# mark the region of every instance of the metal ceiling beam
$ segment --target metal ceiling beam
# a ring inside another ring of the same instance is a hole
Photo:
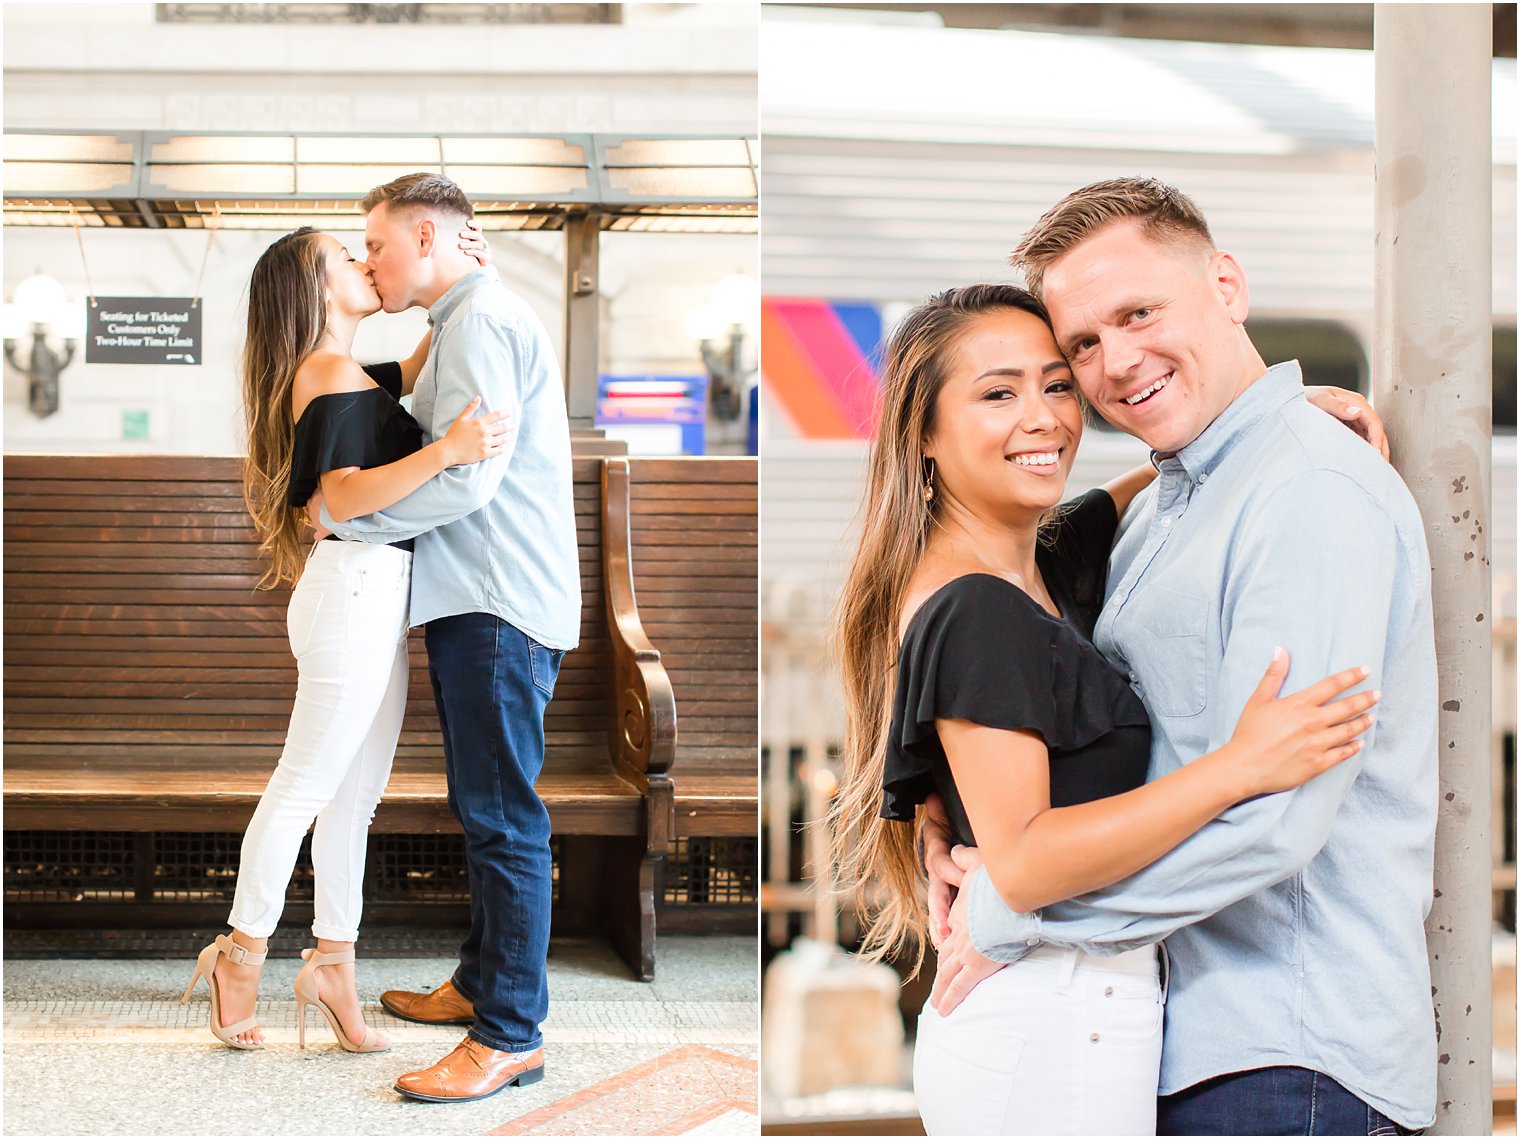
[[[450,174],[474,201],[483,227],[488,230],[560,228],[568,216],[594,210],[604,228],[636,232],[755,233],[758,227],[758,160],[755,142],[739,138],[637,135],[402,136],[375,134],[259,134],[248,132],[68,132],[18,130],[5,132],[5,222],[12,225],[66,225],[77,214],[95,216],[85,224],[158,228],[199,228],[214,210],[224,228],[282,229],[351,219],[368,188],[417,169]]]
[[[1026,30],[1069,31],[1133,38],[1288,46],[1372,49],[1374,5],[1351,3],[1128,3],[1047,3],[1043,4],[959,3],[890,4],[882,3],[824,3],[815,7],[933,13],[945,27],[981,29],[1017,28]],[[1516,4],[1492,4],[1493,58],[1516,58]]]

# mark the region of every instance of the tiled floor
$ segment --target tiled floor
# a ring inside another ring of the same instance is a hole
[[[386,1053],[354,1056],[341,1051],[324,1023],[309,1011],[306,1050],[298,1049],[291,983],[300,961],[269,959],[258,1012],[269,1045],[259,1052],[234,1052],[214,1042],[205,1027],[208,1006],[203,983],[187,1008],[177,1003],[194,965],[188,960],[6,961],[4,976],[4,1134],[180,1135],[233,1134],[332,1135],[756,1134],[758,1019],[755,942],[747,938],[662,937],[656,982],[638,983],[603,943],[556,940],[550,958],[550,1019],[544,1024],[547,1075],[543,1082],[474,1103],[435,1105],[406,1100],[391,1089],[396,1075],[431,1064],[452,1048],[463,1029],[415,1025],[391,1018],[376,1002],[383,988],[431,988],[449,975],[453,962],[440,957],[360,961],[360,987],[370,1022],[390,1033],[394,1046]]]

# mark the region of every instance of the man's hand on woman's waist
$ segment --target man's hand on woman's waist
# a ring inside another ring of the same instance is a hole
[[[967,903],[968,895],[960,889],[969,874],[983,865],[981,855],[975,848],[951,844],[948,815],[939,795],[932,794],[926,799],[923,835],[923,855],[928,878],[928,892],[930,939],[938,954],[936,978],[929,1002],[941,1015],[948,1015],[979,982],[1004,967],[982,955],[970,941]]]
[[[929,1003],[943,1016],[949,1015],[974,988],[988,977],[1004,968],[1004,964],[990,960],[978,951],[971,940],[969,925],[969,890],[958,890],[948,916],[948,934],[939,942],[936,976]],[[966,876],[982,868],[982,858],[975,848],[956,846],[953,851],[953,860]]]
[[[925,801],[925,823],[922,834],[924,864],[928,875],[928,896],[930,939],[936,950],[949,932],[949,912],[957,891],[963,880],[963,872],[952,857],[948,815],[940,796],[933,792]]]
[[[320,541],[334,533],[321,523],[321,513],[324,500],[320,485],[308,501],[306,508],[307,518],[313,529],[313,540]]]

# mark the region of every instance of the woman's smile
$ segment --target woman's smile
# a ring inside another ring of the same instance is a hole
[[[1036,474],[1048,476],[1058,472],[1059,459],[1065,448],[1059,448],[1022,452],[1008,455],[1009,461]]]

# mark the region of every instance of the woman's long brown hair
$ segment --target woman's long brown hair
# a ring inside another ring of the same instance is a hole
[[[325,303],[325,259],[317,230],[306,226],[273,242],[256,263],[250,280],[247,328],[241,367],[247,442],[244,481],[245,501],[260,540],[259,552],[268,557],[270,566],[257,585],[268,589],[300,578],[308,535],[302,520],[304,509],[286,503],[291,482],[294,427],[292,416],[292,389],[295,372],[321,341],[327,326]]]
[[[927,547],[938,501],[925,501],[924,488],[930,472],[922,449],[933,431],[935,405],[965,331],[979,316],[1001,310],[1021,310],[1049,321],[1043,306],[1028,291],[1011,285],[979,284],[944,291],[907,314],[891,333],[884,351],[879,424],[869,457],[860,543],[835,609],[832,638],[843,681],[846,710],[843,778],[828,815],[836,887],[856,897],[868,924],[862,951],[872,959],[907,951],[915,953],[913,972],[921,965],[928,928],[925,898],[926,877],[917,849],[923,814],[914,825],[881,818],[882,782],[899,645],[898,624],[907,586]]]

